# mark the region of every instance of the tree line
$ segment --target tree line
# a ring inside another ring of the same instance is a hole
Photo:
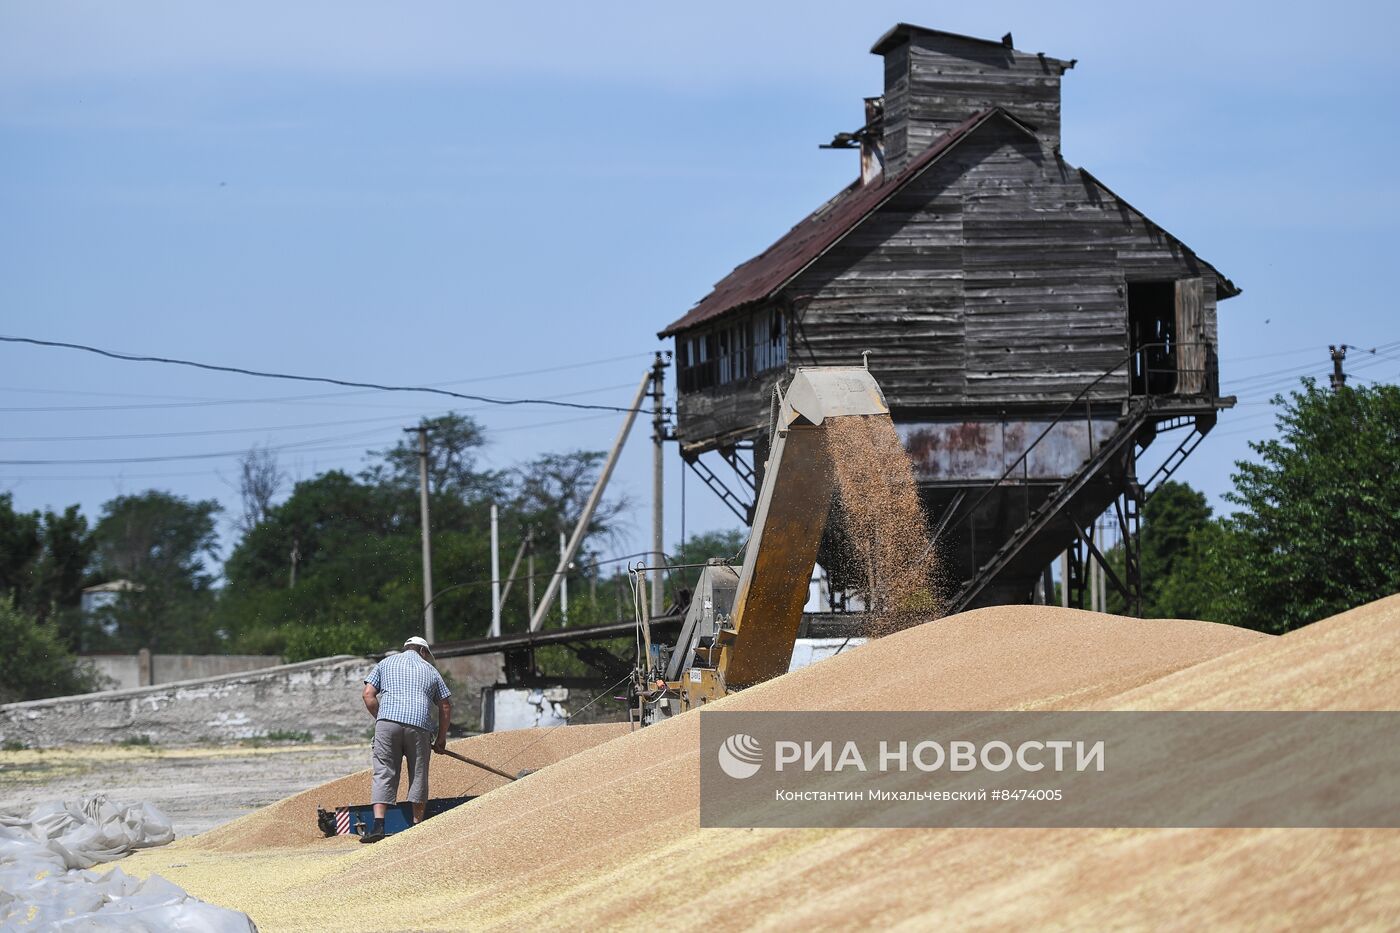
[[[1383,384],[1325,389],[1306,379],[1300,389],[1274,399],[1277,437],[1250,444],[1252,459],[1235,463],[1231,489],[1224,497],[1232,512],[1215,516],[1204,495],[1182,483],[1166,483],[1144,506],[1141,545],[1144,615],[1150,618],[1188,618],[1219,622],[1279,634],[1400,591],[1400,474],[1400,387]],[[1107,609],[1121,612],[1123,602],[1111,593]],[[1122,552],[1107,555],[1121,567]]]
[[[159,489],[118,496],[105,503],[92,523],[74,505],[61,512],[18,512],[9,494],[0,497],[0,627],[30,633],[35,652],[56,657],[99,652],[224,653],[278,654],[291,660],[344,652],[375,653],[422,629],[423,600],[420,550],[419,453],[408,440],[371,454],[366,467],[355,473],[334,469],[292,484],[270,450],[254,448],[238,464],[240,514],[229,518],[216,500],[192,500]],[[503,576],[524,539],[532,539],[537,600],[558,562],[558,534],[573,531],[605,455],[585,450],[550,453],[500,471],[481,463],[488,435],[471,417],[453,414],[427,421],[431,441],[427,466],[434,564],[436,637],[442,641],[485,636],[491,617],[489,512],[498,506]],[[632,611],[624,563],[598,563],[614,550],[627,499],[612,494],[595,511],[569,577],[569,622],[576,625],[613,620]],[[521,626],[529,615],[527,561],[523,559],[502,613],[509,625]],[[5,699],[70,692],[75,683],[46,666],[34,684],[10,690]],[[83,612],[83,589],[96,584],[120,584],[95,611]],[[230,520],[235,539],[226,560],[219,562],[219,525]],[[17,684],[23,672],[4,670],[0,677]]]
[[[336,469],[290,485],[270,451],[254,449],[239,464],[240,514],[233,519],[236,541],[221,567],[218,560],[219,503],[155,490],[110,499],[92,524],[75,505],[60,512],[16,512],[11,495],[0,495],[0,634],[10,651],[0,665],[0,701],[76,692],[86,683],[70,659],[78,651],[277,654],[291,660],[334,654],[378,652],[422,628],[418,451],[407,440],[374,454],[356,475]],[[1182,483],[1166,483],[1144,507],[1141,547],[1145,617],[1202,619],[1279,633],[1400,590],[1400,482],[1400,386],[1377,385],[1325,390],[1306,380],[1298,391],[1274,399],[1277,438],[1251,444],[1252,458],[1236,464],[1227,515],[1214,515],[1204,495]],[[486,635],[491,613],[489,511],[494,503],[500,512],[502,574],[526,537],[534,540],[536,589],[541,592],[557,561],[559,532],[573,529],[602,463],[601,451],[554,452],[504,470],[489,470],[480,462],[487,435],[475,420],[456,414],[432,420],[428,476],[434,554],[436,637],[449,640]],[[630,503],[614,495],[597,510],[570,573],[569,622],[577,626],[631,617],[633,597],[623,563],[603,563]],[[740,550],[740,531],[687,540],[674,550],[673,563],[687,564]],[[522,627],[530,613],[524,561],[502,610],[508,629]],[[85,615],[80,604],[84,586],[123,581],[107,606]],[[688,572],[670,575],[668,602],[682,598]],[[1108,610],[1123,611],[1111,593]],[[561,622],[557,602],[550,625]]]

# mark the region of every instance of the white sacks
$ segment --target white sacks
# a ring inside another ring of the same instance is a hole
[[[150,804],[121,805],[100,794],[80,801],[43,804],[26,816],[0,813],[0,930],[101,930],[124,931],[187,930],[214,933],[245,933],[256,928],[245,914],[200,902],[170,882],[155,875],[141,882],[116,868],[106,874],[84,869],[125,856],[137,848],[168,844],[175,836],[169,820]]]

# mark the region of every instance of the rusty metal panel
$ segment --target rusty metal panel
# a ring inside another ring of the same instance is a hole
[[[977,421],[938,421],[899,423],[896,428],[914,466],[916,478],[923,482],[996,481],[1035,442],[1051,423],[1050,419],[1035,420]],[[1010,479],[1022,478],[1039,481],[1062,480],[1073,476],[1090,457],[1090,424],[1095,449],[1112,436],[1118,425],[1117,418],[1101,417],[1089,422],[1082,418],[1056,423],[1030,451],[1023,466],[1019,464]]]

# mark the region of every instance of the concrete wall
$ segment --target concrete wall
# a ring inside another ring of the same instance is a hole
[[[482,689],[504,680],[504,656],[500,654],[481,655],[438,659],[437,666],[453,693],[453,722],[458,727],[473,731],[480,729],[481,717]]]
[[[315,740],[367,738],[372,724],[361,702],[363,680],[374,665],[370,659],[343,656],[223,675],[85,695],[23,702],[0,706],[0,742],[17,742],[32,748],[79,744],[108,744],[144,737],[159,745],[175,745],[257,738],[275,732],[309,732]],[[454,723],[475,731],[481,723],[481,689],[499,681],[503,656],[497,655],[442,659],[438,666],[454,690]],[[857,646],[864,639],[798,639],[791,668],[795,669]],[[626,711],[606,698],[578,716],[578,722],[626,720]],[[576,714],[588,700],[588,691],[572,691],[566,706]]]
[[[316,739],[366,737],[373,725],[361,702],[362,681],[374,663],[368,659],[340,656],[261,670],[140,688],[0,705],[0,742],[19,742],[28,747],[115,743],[143,736],[156,744],[171,745],[256,738],[275,731],[308,732]]]
[[[108,689],[128,689],[198,679],[269,668],[280,665],[282,660],[277,656],[227,655],[192,655],[146,654],[134,655],[84,655],[83,660],[91,664],[100,676],[106,679]]]
[[[310,732],[316,740],[366,738],[373,724],[362,704],[363,679],[373,667],[373,660],[345,656],[271,667],[260,664],[269,659],[258,656],[231,657],[229,663],[259,663],[261,668],[70,697],[53,698],[0,706],[0,742],[18,742],[33,748],[75,744],[108,744],[145,736],[157,744],[173,745],[255,738],[275,732]],[[482,688],[498,681],[504,660],[500,654],[440,660],[439,667],[454,691],[454,724],[474,730],[480,726]],[[172,672],[182,657],[194,659],[188,667],[199,670],[203,657],[154,655],[151,659],[152,673]],[[108,656],[135,666],[138,656]]]

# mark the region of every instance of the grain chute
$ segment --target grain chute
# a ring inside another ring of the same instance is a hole
[[[833,418],[889,415],[879,386],[864,367],[813,367],[797,369],[775,414],[772,442],[742,566],[738,570],[718,558],[705,565],[675,647],[657,659],[646,654],[633,689],[644,721],[681,712],[787,672],[808,592],[808,585],[832,503],[835,486],[832,451],[825,427]]]

